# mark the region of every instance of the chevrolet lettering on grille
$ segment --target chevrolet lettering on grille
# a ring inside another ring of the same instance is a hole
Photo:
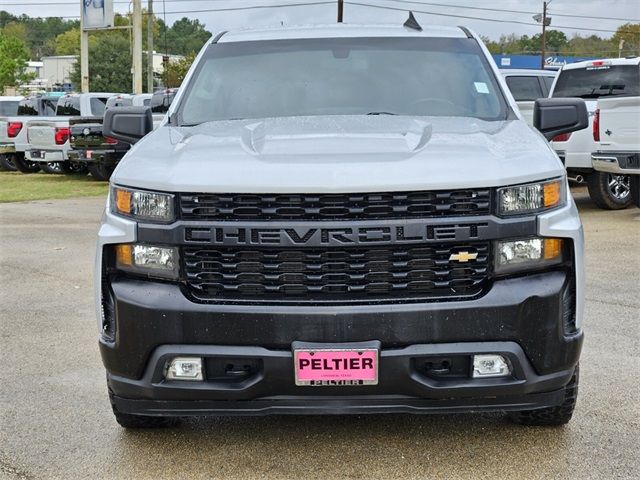
[[[401,225],[369,225],[358,227],[287,227],[279,228],[227,226],[203,227],[184,227],[184,241],[189,244],[195,243],[232,246],[237,245],[282,246],[318,246],[373,245],[438,242],[444,240],[467,241],[483,237],[489,227],[488,223],[471,223],[432,225],[421,223],[410,223]]]

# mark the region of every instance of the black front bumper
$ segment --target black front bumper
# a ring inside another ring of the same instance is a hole
[[[206,305],[189,302],[177,285],[128,279],[115,280],[111,284],[116,322],[114,342],[102,340],[100,345],[116,407],[122,412],[156,415],[307,413],[365,413],[531,409],[562,404],[565,385],[569,382],[579,358],[583,338],[581,332],[564,332],[562,295],[569,286],[569,278],[562,270],[495,281],[486,295],[475,300],[431,303],[340,306],[296,306]],[[302,387],[295,385],[291,346],[294,341],[335,343],[379,340],[381,344],[378,386]],[[501,353],[509,359],[513,369],[513,376],[493,379],[472,379],[468,377],[433,378],[420,368],[422,360],[434,357],[470,356],[477,353]],[[233,363],[251,363],[255,368],[244,378],[208,378],[203,382],[166,381],[164,371],[168,358],[186,354]]]

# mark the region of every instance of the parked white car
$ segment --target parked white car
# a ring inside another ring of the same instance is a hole
[[[586,180],[592,200],[602,208],[625,208],[631,204],[632,200],[628,189],[629,179],[622,176],[614,176],[609,172],[594,170],[592,163],[592,153],[600,148],[592,136],[593,118],[599,101],[611,98],[640,97],[640,57],[607,59],[581,62],[564,66],[561,70],[552,88],[551,97],[579,97],[585,99],[590,117],[590,128],[556,137],[552,143],[553,147],[564,162],[570,178],[581,182]]]
[[[535,100],[548,97],[555,78],[557,75],[557,70],[510,69],[501,69],[501,72],[525,120],[529,125],[533,125],[533,113]]]

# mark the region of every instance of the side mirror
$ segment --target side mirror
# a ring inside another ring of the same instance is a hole
[[[150,107],[114,107],[106,110],[103,123],[103,135],[114,138],[120,141],[133,144],[153,130],[153,119]]]
[[[589,118],[587,108],[584,100],[577,98],[543,98],[535,101],[534,107],[533,124],[545,137],[549,141],[556,136],[562,134],[584,129],[589,126]]]

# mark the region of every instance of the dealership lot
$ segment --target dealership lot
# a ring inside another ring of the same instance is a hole
[[[595,208],[582,188],[575,192],[586,232],[587,272],[586,337],[582,360],[579,403],[573,421],[565,428],[528,428],[510,424],[499,415],[306,417],[216,418],[185,420],[179,427],[166,430],[127,432],[118,426],[111,415],[97,344],[97,331],[93,303],[92,274],[95,236],[104,198],[91,198],[0,204],[0,277],[2,282],[0,316],[0,478],[486,478],[638,478],[640,471],[636,459],[640,409],[637,374],[640,370],[640,288],[637,275],[640,270],[640,210],[606,211]]]

